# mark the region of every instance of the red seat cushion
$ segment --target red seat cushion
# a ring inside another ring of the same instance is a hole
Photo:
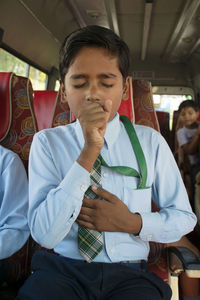
[[[3,140],[7,133],[9,129],[11,120],[11,111],[12,107],[11,107],[9,99],[10,95],[10,80],[13,75],[13,73],[9,72],[10,73],[1,72],[0,75],[0,103],[1,107],[0,112],[0,141]]]
[[[54,108],[58,92],[54,91],[50,91],[46,90],[48,91],[34,91],[34,95],[33,102],[34,111],[37,123],[37,127],[39,131],[46,128],[50,128],[51,127],[52,117],[54,110]]]

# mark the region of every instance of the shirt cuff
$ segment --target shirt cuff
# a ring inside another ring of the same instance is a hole
[[[76,198],[82,198],[86,191],[90,185],[90,173],[79,164],[76,162],[75,162],[60,184],[60,186],[63,190],[66,193]]]
[[[153,241],[159,241],[163,233],[163,227],[161,219],[161,217],[158,212],[154,212],[152,213],[140,213],[142,220],[142,226],[139,236],[143,241],[148,241],[146,242]]]

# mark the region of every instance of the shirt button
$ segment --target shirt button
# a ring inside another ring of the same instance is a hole
[[[152,239],[152,235],[147,235],[147,241],[151,241]]]
[[[103,176],[103,177],[107,178],[108,177],[108,173],[104,173]]]
[[[111,253],[114,253],[115,251],[114,247],[113,249],[112,247],[110,250]]]
[[[83,192],[84,191],[86,190],[86,186],[85,185],[81,185],[80,188]]]

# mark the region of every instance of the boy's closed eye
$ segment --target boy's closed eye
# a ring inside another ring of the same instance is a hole
[[[88,83],[86,82],[79,84],[74,84],[73,87],[77,89],[82,88],[88,85]],[[114,86],[114,84],[110,84],[102,82],[100,83],[103,87],[110,88]]]

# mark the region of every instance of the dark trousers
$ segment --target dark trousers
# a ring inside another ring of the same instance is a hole
[[[171,299],[171,290],[166,283],[154,274],[152,274],[145,270],[139,270],[131,266],[117,263],[87,263],[80,261],[73,262],[74,260],[69,262],[67,258],[41,251],[35,254],[32,261],[32,268],[33,272],[19,292],[19,299],[22,300],[93,300],[130,300],[136,299],[137,300],[158,300],[162,299],[167,300]]]
[[[8,275],[9,265],[8,260],[7,259],[1,260],[0,261],[0,288],[2,285],[6,280]]]

